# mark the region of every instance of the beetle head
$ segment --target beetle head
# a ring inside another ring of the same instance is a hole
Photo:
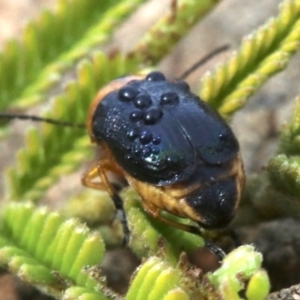
[[[204,187],[199,188],[190,194],[186,197],[186,202],[195,214],[197,214],[202,221],[198,222],[200,226],[206,229],[212,229],[223,228],[227,226],[230,222],[234,216],[236,208],[238,204],[239,198],[237,186],[235,178],[229,178],[229,179],[218,181],[214,183]]]

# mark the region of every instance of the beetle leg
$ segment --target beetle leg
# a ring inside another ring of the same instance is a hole
[[[106,187],[107,191],[109,194],[114,203],[115,207],[117,210],[117,218],[119,218],[122,225],[124,234],[123,245],[127,245],[129,241],[130,234],[130,230],[129,230],[125,211],[123,206],[123,202],[121,198],[113,186],[109,181],[106,175],[104,165],[105,161],[101,162],[100,160],[99,163],[97,167],[98,173],[103,183]]]
[[[167,224],[168,224],[174,227],[197,235],[202,236],[201,230],[198,227],[174,221],[168,218],[161,215],[159,209],[153,205],[152,205],[148,202],[143,201],[142,203],[143,203],[144,210],[148,213],[153,217],[159,219]]]
[[[122,225],[124,236],[123,245],[127,245],[129,241],[130,232],[128,227],[126,215],[125,210],[124,212],[123,202],[121,198],[118,194],[113,186],[109,181],[106,175],[106,172],[109,168],[105,166],[110,162],[104,159],[98,162],[97,166],[92,167],[84,176],[82,179],[82,184],[88,187],[101,190],[106,190],[109,194],[112,200],[117,211],[116,214],[117,217],[120,221]],[[93,179],[98,178],[96,177],[100,177],[102,182],[94,182]]]
[[[206,240],[205,241],[205,247],[212,253],[216,255],[219,259],[221,262],[225,257],[226,255],[224,251],[219,247]]]
[[[159,213],[159,209],[153,205],[150,204],[150,203],[142,201],[143,205],[145,211],[153,217],[159,219],[165,223],[181,230],[183,230],[197,235],[203,237],[201,230],[198,227],[174,221],[163,216]],[[206,240],[205,241],[205,247],[219,258],[219,260],[223,260],[224,256],[226,255],[222,249],[217,246]]]
[[[98,177],[99,177],[98,168],[97,166],[93,166],[86,174],[85,173],[81,180],[83,185],[90,188],[101,190],[107,190],[107,189],[104,183],[100,182],[95,182],[92,180]]]

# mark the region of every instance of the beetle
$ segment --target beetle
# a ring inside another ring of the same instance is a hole
[[[162,210],[182,218],[187,218],[196,222],[200,228],[209,229],[223,228],[230,223],[239,204],[245,181],[244,171],[238,142],[231,129],[219,115],[195,94],[191,92],[188,84],[181,80],[170,81],[160,72],[154,71],[145,76],[128,76],[116,79],[99,91],[91,104],[87,122],[87,126],[91,141],[101,149],[101,155],[96,164],[81,178],[84,186],[108,191],[121,218],[125,235],[124,242],[128,242],[129,232],[122,200],[107,176],[108,171],[124,177],[141,197],[143,208],[152,216],[180,229],[199,234],[199,228],[174,221],[161,214]],[[94,181],[100,177],[101,182]]]
[[[245,181],[243,166],[238,143],[231,129],[218,114],[196,95],[191,92],[189,86],[183,79],[215,55],[229,48],[225,44],[197,62],[177,79],[172,81],[166,79],[162,72],[152,72],[145,76],[135,75],[122,77],[114,80],[100,90],[91,104],[86,124],[64,121],[36,116],[1,113],[0,117],[7,119],[19,119],[50,123],[52,125],[81,128],[88,128],[91,141],[101,149],[100,158],[81,179],[84,186],[107,191],[112,199],[123,227],[124,235],[123,243],[127,245],[130,235],[122,200],[107,176],[107,172],[112,172],[124,178],[142,198],[142,205],[149,214],[175,227],[202,236],[201,229],[216,229],[226,227],[232,219],[239,204]],[[181,223],[162,215],[162,210],[177,216],[195,221],[200,226],[194,226]],[[225,255],[220,249],[206,241],[206,247],[221,258]],[[100,178],[100,182],[94,180]]]

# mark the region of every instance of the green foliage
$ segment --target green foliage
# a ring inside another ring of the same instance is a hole
[[[18,153],[17,162],[17,167],[8,170],[9,178],[8,182],[11,187],[9,191],[11,199],[22,199],[38,200],[48,188],[64,174],[69,173],[79,167],[80,163],[90,157],[89,147],[90,143],[87,134],[85,130],[71,128],[62,130],[58,127],[46,125],[42,127],[42,132],[38,133],[36,128],[31,130],[26,133],[26,147]],[[118,55],[110,59],[104,54],[100,52],[95,54],[91,62],[86,60],[82,61],[78,67],[78,78],[76,82],[72,81],[68,83],[64,93],[55,97],[51,110],[44,116],[53,117],[63,120],[72,120],[72,122],[83,123],[85,120],[90,102],[96,94],[98,87],[103,85],[113,79],[119,77],[133,69],[134,63],[134,59],[124,59],[122,56]],[[30,171],[34,166],[35,172]]]
[[[263,218],[281,217],[286,216],[297,218],[300,218],[300,179],[299,175],[300,167],[299,145],[300,129],[300,106],[299,95],[295,100],[295,104],[292,117],[290,121],[282,126],[280,134],[280,142],[277,155],[270,159],[266,168],[259,176],[255,175],[248,180],[248,191],[253,191],[247,194],[245,205],[252,204],[257,208],[257,211],[263,211]]]
[[[95,46],[106,41],[111,34],[113,29],[138,5],[140,1],[120,1],[117,5],[112,1],[61,0],[59,1],[55,12],[44,11],[36,21],[29,23],[25,30],[22,41],[18,42],[13,40],[9,42],[0,57],[0,70],[1,94],[0,96],[1,110],[15,106],[24,107],[41,100],[50,87],[62,80],[63,71],[73,67],[76,61],[85,56],[90,56],[89,51]]]
[[[257,208],[256,212],[262,211],[262,218],[282,217],[285,216],[293,217],[298,219],[300,216],[300,181],[299,172],[300,168],[299,143],[299,120],[300,116],[299,103],[299,99],[297,96],[293,117],[289,123],[283,125],[281,132],[278,153],[275,157],[271,158],[265,170],[259,175],[254,175],[248,179],[246,200],[243,204],[247,206],[249,202]],[[247,219],[255,218],[256,216],[249,217],[249,210]]]
[[[298,155],[300,150],[300,97],[295,98],[295,104],[293,116],[290,123],[285,124],[282,126],[281,133],[281,137],[280,141],[279,152],[285,154],[289,156]]]
[[[230,57],[227,62],[220,66],[213,73],[208,73],[202,78],[200,96],[217,109],[225,117],[229,117],[237,110],[244,106],[251,95],[269,78],[276,73],[284,69],[292,55],[298,50],[300,37],[300,22],[299,18],[300,12],[300,6],[299,1],[283,1],[280,8],[279,14],[276,18],[272,18],[258,30],[245,38],[239,50]]]
[[[62,217],[57,213],[51,213],[44,208],[36,209],[32,204],[26,203],[11,203],[4,210],[1,222],[0,256],[1,266],[6,267],[11,271],[19,276],[24,280],[35,285],[46,292],[58,297],[62,293],[69,293],[68,289],[81,288],[83,294],[98,295],[98,300],[101,293],[101,282],[94,279],[87,267],[97,264],[102,260],[104,252],[104,244],[100,235],[96,232],[92,232],[84,225],[77,220],[71,219],[64,221]],[[102,299],[109,299],[102,295]]]
[[[241,246],[228,255],[224,260],[221,267],[214,272],[210,272],[205,275],[200,284],[197,283],[200,270],[196,270],[189,264],[184,255],[181,255],[177,265],[173,266],[167,261],[165,257],[149,257],[141,266],[132,283],[126,299],[146,299],[148,300],[161,299],[165,300],[170,299],[207,299],[211,300],[216,299],[240,299],[238,292],[245,287],[245,282],[250,280],[251,284],[247,287],[246,292],[249,300],[263,300],[267,296],[269,289],[269,280],[264,271],[260,268],[262,259],[262,255],[254,251],[253,246]]]
[[[123,239],[120,224],[100,225],[113,217],[114,209],[106,192],[85,192],[74,197],[58,213],[36,207],[44,195],[61,177],[78,169],[83,161],[92,160],[90,141],[86,131],[78,128],[61,128],[43,124],[40,129],[32,128],[25,133],[25,147],[18,152],[15,166],[7,170],[6,202],[0,221],[0,265],[28,282],[59,299],[123,299],[108,289],[99,269],[104,253],[104,240],[107,245],[116,245]],[[9,40],[0,56],[0,109],[28,107],[46,98],[50,94],[55,96],[44,116],[76,123],[84,123],[87,117],[89,105],[99,89],[115,78],[131,73],[142,73],[145,67],[154,67],[191,28],[216,5],[217,1],[177,0],[177,10],[170,10],[135,44],[129,54],[107,53],[101,49],[121,22],[127,18],[142,1],[134,0],[110,1],[60,0],[55,12],[42,12],[39,18],[28,25],[20,42]],[[201,271],[188,263],[182,251],[188,252],[205,246],[205,239],[170,227],[148,216],[142,208],[140,198],[130,187],[122,191],[131,234],[130,246],[137,255],[146,259],[133,277],[126,299],[240,299],[239,292],[244,290],[249,300],[264,299],[270,290],[269,278],[261,268],[262,256],[250,246],[241,246],[225,257],[221,267],[214,272],[203,275]],[[300,36],[300,0],[284,0],[278,16],[269,20],[266,24],[244,40],[239,50],[217,69],[203,77],[200,95],[227,118],[247,103],[247,99],[271,76],[285,67],[289,59],[299,46]],[[285,198],[293,209],[298,205],[299,185],[299,102],[298,98],[293,120],[282,129],[279,154],[271,160],[266,171],[251,181],[249,186],[255,182],[255,188],[247,200],[255,207],[269,207],[268,192],[275,196],[274,215],[278,215],[283,206],[287,215],[293,210],[279,199]],[[73,79],[67,79],[71,73]],[[59,84],[64,81],[64,88]]]
[[[127,295],[126,299],[130,300],[147,299],[173,299],[170,297],[177,297],[174,299],[189,299],[188,294],[184,289],[178,287],[180,283],[180,275],[178,271],[171,266],[164,260],[157,257],[150,257],[141,267],[138,273],[135,277],[132,283],[131,288]]]
[[[197,1],[183,0],[181,1],[177,1],[176,6],[177,4],[176,10],[174,9],[161,18],[145,35],[135,46],[132,52],[132,55],[136,56],[140,61],[155,64],[164,57],[166,53],[170,52],[175,44],[181,39],[199,19],[203,17],[216,5],[219,0],[215,1],[205,0]]]
[[[264,270],[260,269],[262,259],[262,255],[255,251],[253,247],[249,245],[245,245],[236,249],[227,255],[224,259],[220,268],[214,272],[206,275],[212,284],[220,295],[221,299],[240,299],[238,292],[245,289],[245,282],[249,281],[249,284],[246,289],[247,300],[262,300],[266,298],[270,289],[269,279]],[[217,299],[216,295],[211,296],[209,292],[207,296],[208,299]],[[239,279],[243,277],[243,281]]]

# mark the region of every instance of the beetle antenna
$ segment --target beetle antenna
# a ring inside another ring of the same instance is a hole
[[[215,56],[229,49],[229,45],[224,45],[216,49],[195,63],[184,72],[183,73],[181,76],[179,76],[178,80],[183,80],[187,77],[197,69],[201,66],[207,62]]]
[[[12,114],[5,113],[1,113],[0,116],[0,118],[5,119],[11,120],[13,119],[28,120],[36,122],[42,122],[54,125],[68,127],[86,128],[86,124],[82,123],[77,123],[62,121],[50,118],[45,118],[33,115]]]

